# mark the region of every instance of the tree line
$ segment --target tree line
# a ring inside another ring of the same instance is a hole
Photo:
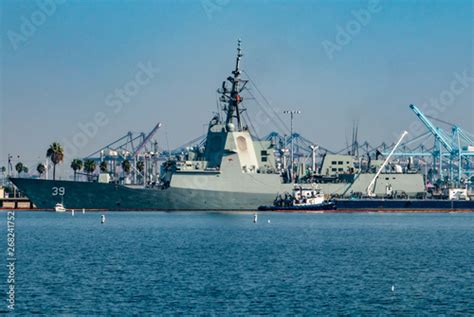
[[[77,175],[82,169],[88,176],[89,181],[97,168],[97,163],[91,159],[73,159],[70,166],[74,173],[74,180],[77,180]],[[46,156],[51,162],[53,166],[53,180],[56,180],[56,166],[64,162],[64,148],[57,142],[53,142],[46,151]],[[15,165],[15,169],[19,177],[21,173],[28,173],[29,171],[28,167],[21,162],[19,162]],[[132,166],[130,160],[124,160],[121,164],[123,172],[128,175],[131,171]],[[46,167],[43,163],[39,163],[35,169],[40,177],[46,172]],[[102,161],[99,165],[100,173],[108,173],[108,164],[106,161]],[[137,164],[137,170],[143,173],[144,167],[144,162],[140,160]],[[2,172],[4,172],[6,168],[2,167]]]

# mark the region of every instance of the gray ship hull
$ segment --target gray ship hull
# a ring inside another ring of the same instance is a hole
[[[11,181],[40,209],[53,209],[57,203],[63,203],[66,208],[71,209],[104,210],[162,210],[166,211],[181,210],[255,210],[260,204],[271,204],[277,194],[263,193],[229,192],[223,191],[174,188],[161,189],[155,188],[131,187],[122,185],[110,184],[81,182],[26,179],[16,178]]]

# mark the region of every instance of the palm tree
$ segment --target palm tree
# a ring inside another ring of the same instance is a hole
[[[138,161],[137,164],[137,170],[141,173],[143,173],[144,169],[144,162],[142,161]]]
[[[46,170],[45,166],[41,163],[39,163],[36,168],[36,171],[38,172],[40,179],[43,173],[44,174]]]
[[[136,167],[139,173],[139,175],[138,175],[140,180],[143,179],[144,175],[145,166],[144,161],[139,161],[136,163]]]
[[[131,164],[129,160],[124,160],[122,163],[122,169],[125,174],[129,174],[131,170]]]
[[[27,174],[29,171],[28,167],[27,166],[23,166],[23,173]]]
[[[89,176],[89,180],[91,179],[91,175],[95,170],[97,166],[96,167],[96,162],[92,160],[88,159],[86,159],[84,163],[84,169]]]
[[[15,170],[17,171],[18,175],[18,177],[23,170],[23,166],[24,167],[23,163],[19,162],[15,165]]]
[[[55,173],[56,165],[62,162],[64,158],[64,150],[61,145],[57,142],[53,142],[50,146],[47,151],[46,156],[48,158],[52,161],[53,165],[53,180],[55,180]]]
[[[108,165],[106,161],[102,161],[99,166],[100,170],[102,173],[106,173],[108,169]]]
[[[83,164],[82,160],[78,159],[73,159],[70,166],[73,169],[74,173],[74,181],[76,181],[77,170],[78,171],[79,171],[83,168]]]

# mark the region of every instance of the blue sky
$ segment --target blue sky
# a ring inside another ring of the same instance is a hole
[[[216,107],[216,90],[234,67],[236,40],[241,37],[244,53],[243,66],[275,109],[298,108],[304,113],[296,119],[297,130],[304,136],[332,149],[344,148],[354,120],[359,120],[359,138],[374,144],[393,141],[399,133],[418,120],[407,106],[414,103],[426,108],[429,113],[474,132],[473,32],[474,10],[472,1],[248,1],[222,0],[182,1],[58,1],[52,11],[50,1],[7,1],[1,1],[1,50],[0,165],[6,165],[7,152],[18,156],[32,168],[43,158],[47,147],[52,141],[69,142],[81,131],[79,126],[94,122],[97,112],[103,113],[107,121],[79,148],[74,156],[83,156],[129,131],[149,131],[159,121],[164,124],[157,139],[166,148],[165,133],[171,148],[199,136]],[[143,66],[148,64],[160,70],[130,98],[116,114],[107,102],[106,98],[132,81]],[[454,97],[440,110],[432,105],[444,95]],[[31,34],[23,32],[25,21],[40,21]],[[341,46],[337,39],[341,29],[348,34],[350,27],[355,29]],[[274,129],[268,124],[256,122],[261,135]],[[250,116],[259,116],[257,105],[248,102]],[[360,22],[356,17],[361,11],[369,13],[368,21]],[[324,43],[339,45],[330,57]],[[52,13],[41,17],[47,2]],[[460,84],[459,77],[469,78]],[[68,163],[63,169],[69,171]]]

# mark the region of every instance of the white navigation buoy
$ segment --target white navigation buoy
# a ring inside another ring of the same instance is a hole
[[[105,222],[105,215],[101,215],[101,224],[104,224]]]
[[[73,208],[71,211],[71,215],[74,216],[75,214],[75,212]]]
[[[258,217],[256,212],[254,215],[254,217],[253,222],[256,223],[257,223]]]
[[[268,222],[269,225],[271,222],[269,218],[267,222]]]
[[[83,214],[85,214],[85,208],[83,208],[82,211]]]
[[[394,285],[392,285],[391,290],[393,293],[395,289]]]

